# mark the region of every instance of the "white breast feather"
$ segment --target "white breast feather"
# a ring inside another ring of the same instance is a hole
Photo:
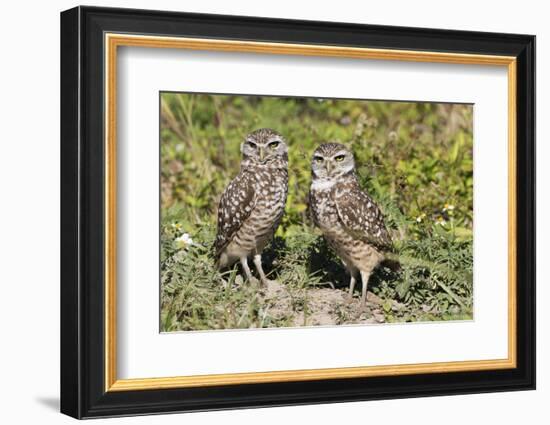
[[[334,180],[330,181],[326,180],[318,180],[313,182],[311,188],[314,190],[325,190],[329,189],[336,183]]]

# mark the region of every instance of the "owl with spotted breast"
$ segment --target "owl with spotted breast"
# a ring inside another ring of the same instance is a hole
[[[361,189],[357,178],[353,153],[343,145],[338,143],[326,143],[319,146],[313,154],[311,166],[312,170],[312,180],[309,197],[310,210],[314,223],[322,232],[327,242],[340,258],[350,274],[349,292],[352,296],[356,281],[361,275],[362,285],[361,303],[365,304],[369,277],[374,270],[384,259],[384,253],[391,249],[392,241],[385,225],[383,216],[379,208],[371,197]]]
[[[255,281],[247,260],[252,259],[261,283],[265,285],[268,281],[262,267],[261,253],[271,240],[283,216],[288,192],[288,147],[282,135],[271,129],[263,128],[250,133],[241,144],[242,161],[239,174],[231,181],[224,191],[219,202],[218,212],[217,233],[214,246],[218,269],[226,269],[239,261],[248,281]]]

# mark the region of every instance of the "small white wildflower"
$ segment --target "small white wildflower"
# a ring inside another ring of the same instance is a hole
[[[182,227],[183,226],[179,223],[176,222],[172,223],[171,222],[171,227],[176,230],[180,230]]]
[[[449,211],[453,211],[455,208],[455,206],[451,204],[446,203],[444,206],[443,210],[444,212]]]
[[[177,151],[178,153],[184,151],[185,147],[184,144],[180,143],[175,146],[176,153]]]
[[[438,224],[442,226],[444,226],[448,223],[441,217],[438,217],[435,224],[438,225]]]
[[[427,214],[424,213],[420,214],[420,215],[416,217],[416,222],[421,223],[426,216],[426,215]]]
[[[188,233],[184,233],[176,239],[176,242],[179,248],[184,249],[190,246],[196,245]]]

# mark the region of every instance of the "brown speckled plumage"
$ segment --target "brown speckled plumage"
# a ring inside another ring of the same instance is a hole
[[[261,279],[265,284],[266,278],[261,266],[261,252],[272,239],[273,235],[281,220],[285,207],[288,189],[288,159],[286,143],[281,135],[270,129],[261,129],[249,134],[241,147],[243,155],[240,172],[228,185],[221,197],[218,210],[218,229],[214,246],[219,268],[226,268],[240,260],[248,279],[253,280],[246,260],[252,256]]]
[[[384,252],[391,248],[391,239],[384,223],[382,213],[372,198],[360,188],[355,171],[353,154],[343,145],[335,143],[328,143],[320,146],[313,154],[312,167],[313,178],[310,194],[310,208],[314,222],[321,230],[328,243],[342,260],[351,276],[350,291],[351,294],[359,271],[363,280],[362,301],[366,300],[366,290],[369,277],[374,269],[384,258]]]

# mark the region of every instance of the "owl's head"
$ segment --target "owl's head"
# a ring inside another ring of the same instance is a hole
[[[355,169],[355,165],[353,153],[345,146],[339,143],[323,143],[313,153],[311,166],[313,178],[315,180],[334,181],[343,176],[353,172]]]
[[[244,141],[241,145],[241,150],[244,159],[249,161],[254,164],[261,165],[268,164],[286,164],[288,160],[288,148],[285,140],[282,135],[271,129],[267,128],[261,128],[247,135]]]

